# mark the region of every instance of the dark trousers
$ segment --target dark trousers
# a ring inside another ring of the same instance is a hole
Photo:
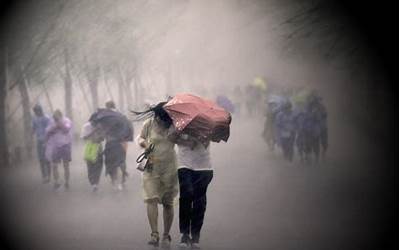
[[[104,156],[105,156],[104,160],[106,169],[106,175],[109,174],[113,183],[117,178],[118,169],[119,167],[122,173],[122,178],[121,183],[125,183],[126,178],[128,175],[126,169],[126,152],[121,142],[117,141],[107,141],[105,147]]]
[[[95,185],[99,184],[99,182],[101,174],[103,167],[103,158],[102,154],[99,154],[97,158],[96,162],[92,163],[91,162],[87,162],[88,178],[91,185]]]
[[[323,154],[325,154],[327,150],[328,146],[328,133],[327,129],[324,129],[321,131],[320,140],[322,146]]]
[[[46,143],[43,141],[39,141],[38,139],[37,144],[37,148],[38,160],[39,160],[42,177],[44,179],[50,179],[51,173],[51,169],[50,162],[46,159],[45,155]]]
[[[284,157],[286,159],[290,161],[294,160],[293,159],[294,149],[294,136],[286,138],[281,138],[281,144]]]
[[[198,242],[200,237],[200,232],[203,224],[207,201],[206,196],[207,188],[213,177],[213,170],[195,171],[184,168],[178,170],[178,175],[180,188],[179,209],[179,222],[180,232],[183,234],[191,235],[193,242]]]

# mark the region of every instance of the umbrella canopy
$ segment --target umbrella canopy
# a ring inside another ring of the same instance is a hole
[[[104,130],[107,136],[111,137],[116,140],[121,141],[133,141],[133,127],[130,121],[122,114],[118,112],[112,110],[106,109],[99,109],[93,114],[92,114],[89,120],[95,124],[100,124]]]
[[[222,140],[226,142],[228,140],[230,133],[229,127],[231,122],[231,114],[213,102],[191,94],[181,93],[183,94],[178,94],[167,103],[163,107],[170,116],[177,131],[180,132],[184,132],[196,137],[201,141],[212,140],[210,141],[219,142]]]
[[[218,95],[216,99],[216,103],[221,107],[225,109],[227,111],[231,113],[234,113],[235,108],[233,104],[229,98],[223,95]]]

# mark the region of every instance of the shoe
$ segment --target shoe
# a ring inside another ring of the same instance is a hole
[[[201,249],[199,245],[199,243],[197,243],[193,242],[191,245],[191,249]]]
[[[123,191],[123,187],[122,184],[118,184],[117,189],[119,191]]]
[[[151,245],[158,247],[159,245],[159,236],[158,232],[154,232],[152,233],[151,234],[151,238],[149,242],[148,240],[148,244]]]
[[[171,237],[168,233],[168,235],[163,235],[161,243],[161,247],[164,248],[165,248],[169,249],[171,244]]]
[[[191,240],[189,236],[190,235],[184,234],[183,234],[181,238],[181,240],[179,244],[178,245],[180,249],[190,249]]]
[[[92,184],[92,192],[95,193],[98,191],[98,187],[95,183],[93,186]]]

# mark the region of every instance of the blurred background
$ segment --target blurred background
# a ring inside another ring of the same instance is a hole
[[[86,214],[87,223],[94,222],[96,232],[89,235],[78,225],[83,218],[65,207],[88,209],[92,205],[88,194],[84,194],[86,178],[82,162],[82,143],[78,137],[81,127],[95,110],[109,100],[114,100],[118,110],[129,116],[129,110],[142,110],[180,92],[189,92],[214,100],[222,94],[243,107],[233,115],[231,138],[228,144],[216,144],[212,159],[220,172],[211,195],[210,220],[226,215],[236,219],[210,223],[211,231],[204,236],[210,243],[207,249],[321,249],[359,249],[364,248],[389,249],[393,241],[397,210],[397,101],[397,28],[397,7],[388,4],[346,3],[332,1],[290,0],[222,0],[218,1],[172,0],[166,1],[144,0],[30,0],[1,3],[3,8],[0,44],[0,141],[0,161],[3,168],[4,217],[11,220],[3,225],[8,234],[5,247],[21,245],[22,249],[144,249],[130,242],[129,234],[118,234],[119,243],[100,243],[84,239],[113,238],[111,231],[120,229],[118,222],[108,233],[97,231],[103,224]],[[328,158],[321,168],[300,167],[295,163],[289,166],[278,157],[280,153],[268,152],[261,136],[265,117],[262,111],[250,115],[245,108],[247,86],[252,84],[261,78],[270,93],[293,93],[300,90],[315,91],[321,96],[328,112],[329,142]],[[38,184],[39,174],[31,125],[33,105],[40,103],[48,115],[58,108],[73,121],[76,138],[74,158],[77,196],[62,199]],[[95,204],[117,211],[134,221],[130,216],[131,201],[140,206],[139,175],[132,174],[134,200],[113,201],[114,197],[96,198]],[[136,241],[145,240],[147,229],[144,219],[130,231],[144,232]],[[139,151],[132,142],[128,163],[133,167],[135,158]],[[65,208],[66,217],[57,224],[53,221],[60,216],[48,212]],[[319,219],[310,230],[307,226],[307,219],[313,212]],[[276,226],[299,220],[285,229],[267,226],[271,220]],[[58,230],[67,235],[78,231],[77,236],[55,236],[50,233]],[[335,207],[337,214],[333,217],[323,212]],[[108,217],[99,206],[96,217]],[[284,216],[278,212],[282,207],[291,207]],[[266,231],[270,245],[262,243]],[[135,137],[142,125],[135,123]],[[23,215],[8,217],[17,211]],[[215,239],[222,230],[223,239]],[[48,243],[45,235],[52,235]],[[261,228],[242,225],[257,225]],[[47,214],[52,222],[46,221]]]

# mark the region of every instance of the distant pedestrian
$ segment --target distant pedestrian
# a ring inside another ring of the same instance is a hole
[[[320,101],[320,98],[315,94],[311,95],[306,106],[305,118],[303,128],[305,132],[305,145],[306,161],[312,161],[312,155],[314,155],[314,163],[318,163],[320,156],[320,147],[322,144],[323,152],[327,150],[328,145],[327,114],[325,108]]]
[[[276,126],[278,130],[277,132],[281,148],[283,152],[284,158],[291,162],[293,160],[294,152],[295,127],[295,122],[290,101],[287,101],[283,106],[281,111],[277,114],[276,119]]]
[[[64,169],[64,186],[66,190],[69,189],[69,179],[70,177],[69,164],[71,160],[72,129],[72,122],[68,118],[64,116],[60,110],[56,110],[54,113],[49,125],[46,129],[46,137],[47,141],[46,148],[46,158],[51,162],[53,170],[54,188],[57,189],[60,187],[59,178],[58,165],[62,160]]]
[[[293,113],[294,113],[294,122],[296,130],[296,135],[295,142],[298,154],[300,158],[301,163],[305,163],[307,156],[307,152],[306,148],[307,138],[308,135],[305,126],[305,122],[307,118],[307,115],[305,111],[302,107],[296,107]]]
[[[320,130],[320,143],[322,147],[322,157],[325,158],[329,143],[328,142],[328,123],[327,119],[328,115],[326,108],[322,101],[322,98],[318,96],[315,101],[316,111],[318,114],[318,119]]]
[[[126,168],[126,156],[128,145],[128,141],[133,139],[133,128],[131,122],[125,123],[120,121],[127,120],[125,116],[117,110],[114,101],[109,101],[105,103],[106,110],[111,111],[108,115],[116,117],[115,122],[110,123],[105,126],[100,123],[99,125],[105,135],[105,141],[106,139],[104,154],[105,158],[106,174],[110,175],[111,181],[113,186],[116,190],[121,191],[124,189],[125,182],[128,175]],[[129,128],[125,125],[129,123]]]
[[[50,118],[44,114],[42,107],[37,103],[33,108],[34,115],[32,122],[32,129],[36,136],[36,144],[38,160],[40,165],[41,174],[43,183],[47,183],[50,182],[51,171],[50,162],[46,159],[45,155],[46,145],[46,129],[50,122]]]
[[[273,102],[268,102],[266,110],[264,128],[262,135],[269,148],[270,151],[273,151],[275,147],[276,142],[275,133],[276,135],[275,128],[275,120],[277,112],[276,110],[276,106],[277,104]]]
[[[87,166],[88,175],[89,183],[91,184],[93,193],[97,191],[103,167],[103,158],[102,141],[105,139],[100,129],[93,126],[91,122],[84,123],[81,133],[81,138],[85,140],[86,144],[85,145],[85,149],[84,156]]]

